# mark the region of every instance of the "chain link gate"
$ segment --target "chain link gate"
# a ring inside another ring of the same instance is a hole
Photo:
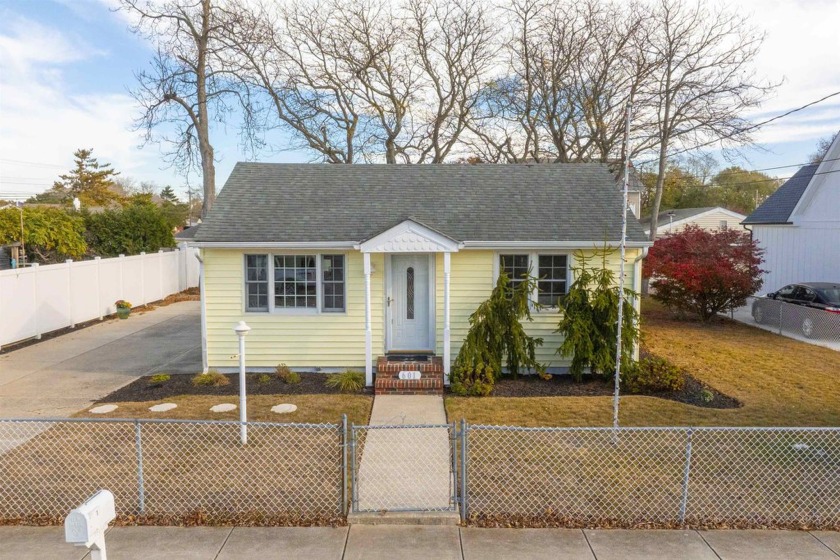
[[[457,481],[457,442],[458,432],[455,424],[432,424],[428,425],[375,425],[351,426],[349,447],[351,486],[351,509],[352,513],[422,511],[453,512],[458,510]]]

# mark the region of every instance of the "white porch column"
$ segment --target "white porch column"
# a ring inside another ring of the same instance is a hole
[[[372,332],[371,309],[371,264],[370,253],[366,252],[363,254],[365,285],[365,377],[367,386],[372,386],[373,382],[372,361]]]
[[[443,344],[444,380],[447,386],[450,382],[451,359],[450,342],[450,282],[451,256],[451,252],[444,252],[444,325]]]

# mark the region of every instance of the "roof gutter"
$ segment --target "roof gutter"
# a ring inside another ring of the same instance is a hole
[[[259,249],[352,249],[359,247],[359,241],[292,242],[223,242],[201,241],[187,241],[188,246],[200,248]],[[572,249],[590,247],[598,248],[604,246],[618,246],[620,241],[593,241],[465,241],[460,244],[466,249],[535,249],[568,248]],[[648,248],[654,244],[649,241],[630,241],[625,245],[630,248]]]
[[[597,248],[606,246],[618,246],[621,241],[593,241],[588,241],[464,241],[463,245],[465,249],[508,249],[521,248],[525,249],[558,248],[581,248],[591,246]],[[649,241],[628,241],[625,247],[634,248],[647,248],[654,244]]]

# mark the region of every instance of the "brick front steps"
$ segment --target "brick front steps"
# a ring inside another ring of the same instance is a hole
[[[444,386],[442,358],[434,356],[427,361],[388,361],[386,356],[380,356],[377,361],[377,370],[375,384],[375,395],[419,395],[423,394],[442,395]],[[421,371],[421,378],[416,380],[406,380],[397,378],[400,371]]]

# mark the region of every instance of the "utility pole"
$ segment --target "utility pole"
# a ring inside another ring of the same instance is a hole
[[[613,411],[613,426],[616,430],[619,426],[620,373],[621,374],[623,309],[625,298],[624,286],[625,282],[625,262],[627,227],[627,217],[630,161],[630,125],[632,113],[632,95],[627,106],[627,110],[624,143],[625,159],[624,163],[623,184],[622,227],[620,244],[619,290],[618,315],[614,388]]]
[[[188,198],[188,228],[193,226],[192,214],[193,210],[192,199],[193,187],[188,184],[186,187]]]

